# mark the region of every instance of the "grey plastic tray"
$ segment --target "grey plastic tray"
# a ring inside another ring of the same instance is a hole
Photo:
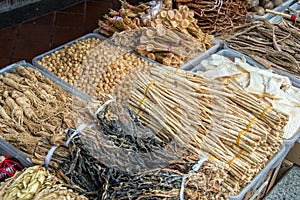
[[[216,42],[216,44],[206,51],[202,53],[193,59],[182,66],[179,68],[182,70],[192,70],[203,60],[207,58],[219,50],[222,46],[223,42],[222,40],[215,39],[212,41]]]
[[[234,50],[227,47],[224,49],[219,50],[221,51],[217,51],[212,53],[204,59],[209,58],[209,56],[210,56],[215,53],[221,55],[225,57],[232,58],[230,59],[238,58],[242,59],[244,57],[246,59],[247,63],[253,66],[260,67],[258,68],[265,69],[265,67],[250,57],[239,52]],[[197,72],[195,71],[203,70],[203,68],[200,63],[199,61],[197,64],[197,66],[191,71]],[[203,58],[201,61],[204,60]]]
[[[297,1],[298,0],[286,0],[284,3],[279,6],[278,6],[272,10],[275,10],[273,11],[281,12],[283,11],[291,5]],[[262,16],[258,15],[254,15],[254,19],[263,18],[270,20],[273,17],[277,15],[275,15],[270,13],[266,13],[266,14]]]
[[[4,140],[5,139],[0,138],[0,155],[5,155],[3,156],[10,155],[15,158],[19,160],[22,166],[26,168],[31,167],[33,165],[30,158],[28,157],[19,150],[17,149],[13,146]]]
[[[263,169],[259,172],[257,176],[253,178],[253,179],[238,195],[234,196],[229,195],[229,200],[242,200],[246,194],[250,189],[255,190],[261,185],[269,172],[271,170],[277,167],[284,159],[284,155],[286,151],[284,146],[283,144],[280,148],[279,152],[273,157]]]
[[[280,21],[284,18],[281,16],[276,15],[274,16],[269,20],[271,22],[269,23],[275,24],[280,23]],[[300,4],[296,3],[295,3],[289,7],[291,9],[295,11],[300,10]],[[284,11],[283,9],[282,13]]]

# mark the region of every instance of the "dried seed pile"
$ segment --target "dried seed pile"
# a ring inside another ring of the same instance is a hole
[[[300,42],[300,29],[299,29],[283,20],[280,24],[272,25],[268,21],[258,22],[247,28],[243,30],[227,40],[228,46],[238,51],[246,54],[250,56],[258,62],[269,68],[275,68],[291,74],[300,79],[300,48],[299,50]]]
[[[13,70],[0,75],[0,119],[1,123],[0,130],[0,136],[30,157],[31,157],[34,164],[43,164],[44,158],[51,146],[56,144],[56,139],[65,137],[64,128],[71,128],[74,126],[73,119],[71,115],[72,109],[72,96],[34,69],[27,67],[19,66]],[[54,158],[54,161],[57,155],[62,161],[68,154],[57,150],[57,154]]]
[[[71,189],[76,189],[80,190],[80,188],[73,187],[65,184],[51,173],[44,168],[38,166],[34,166],[29,168],[22,172],[17,172],[13,177],[2,183],[0,183],[0,195],[2,200],[19,199],[46,200],[52,199],[69,200],[67,199],[82,200],[88,200],[84,195],[79,195]]]
[[[62,49],[58,50],[51,54],[44,57],[40,60],[37,61],[38,64],[46,68],[51,72],[57,76],[71,85],[74,85],[75,80],[80,76],[82,68],[82,62],[88,57],[91,50],[100,44],[101,40],[97,38],[91,37],[93,38],[89,38],[77,41],[70,45],[66,46]]]
[[[141,70],[146,67],[150,67],[154,64],[148,62],[143,59],[139,58],[136,54],[132,53],[120,47],[118,47],[106,41],[104,41],[92,50],[87,58],[83,63],[82,70],[80,76],[76,80],[74,85],[79,88],[84,92],[94,97],[98,97],[101,93],[110,94],[114,93],[116,87],[121,83],[123,83],[123,86],[117,90],[118,91],[117,97],[121,97],[121,92],[126,95],[126,90],[128,90],[129,84],[125,88],[126,83],[126,79],[130,79],[135,73],[135,71]]]
[[[200,43],[189,39],[183,34],[177,31],[172,30],[163,28],[153,29],[155,28],[142,28],[138,30],[124,31],[113,35],[112,40],[115,44],[120,45],[131,48],[141,55],[157,61],[162,64],[168,66],[177,67],[177,68],[181,66],[185,63],[196,57],[196,56],[210,48],[212,44],[211,39],[207,38],[207,41]]]
[[[203,32],[211,34],[215,36],[221,36],[221,35],[225,36],[233,30],[237,26],[244,25],[247,21],[247,11],[246,7],[247,5],[247,1],[241,0],[232,1],[230,0],[218,0],[214,1],[208,0],[197,1],[189,0],[176,0],[177,6],[185,5],[195,13],[196,22]]]
[[[87,194],[90,199],[109,199],[146,198],[165,198],[170,199],[179,198],[183,175],[188,174],[184,183],[184,193],[185,197],[191,199],[214,198],[227,199],[222,184],[227,177],[225,169],[217,168],[215,162],[206,162],[200,170],[191,171],[192,166],[197,162],[198,157],[192,155],[178,146],[175,148],[161,141],[148,129],[142,126],[135,114],[126,108],[115,103],[108,106],[97,115],[96,123],[101,126],[87,127],[82,130],[83,134],[77,137],[72,140],[72,159],[64,163],[63,168],[64,173],[69,177],[72,184],[78,185],[86,190]],[[209,187],[212,185],[216,187]]]
[[[168,141],[172,139],[196,155],[201,155],[201,148],[209,154],[209,156],[222,166],[229,165],[229,178],[225,181],[224,186],[230,194],[236,194],[251,181],[254,176],[258,173],[275,154],[279,149],[284,131],[284,128],[287,123],[288,119],[287,115],[271,107],[266,103],[260,100],[243,90],[238,90],[234,88],[224,85],[220,82],[206,78],[191,72],[177,70],[167,67],[153,67],[147,75],[140,73],[134,81],[135,89],[131,91],[131,97],[128,103],[136,113],[140,116],[143,123],[153,130],[156,135],[163,141]]]

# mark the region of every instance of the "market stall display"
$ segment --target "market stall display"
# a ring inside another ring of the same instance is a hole
[[[152,67],[148,75],[140,73],[134,83],[135,86],[131,93],[129,104],[141,118],[141,121],[152,129],[161,138],[166,141],[172,139],[192,152],[197,155],[201,154],[201,148],[214,157],[221,166],[228,164],[230,177],[225,183],[230,194],[236,194],[251,181],[254,176],[263,168],[271,157],[278,151],[281,144],[284,128],[288,120],[288,116],[282,112],[273,108],[267,103],[260,100],[234,85],[225,85],[190,72],[172,69],[167,67],[162,68],[156,67]],[[226,116],[225,120],[222,116]]]
[[[63,164],[62,169],[72,182],[86,190],[88,197],[92,199],[96,197],[106,199],[134,198],[176,198],[183,195],[187,198],[216,198],[227,199],[224,188],[222,187],[223,181],[227,176],[224,168],[216,167],[215,161],[207,161],[202,165],[197,163],[198,157],[190,153],[179,145],[171,141],[164,142],[160,139],[149,129],[143,126],[140,122],[137,115],[131,111],[125,106],[106,97],[106,103],[100,102],[92,102],[87,104],[85,112],[77,116],[81,119],[78,125],[78,133],[75,131],[68,133],[71,135],[77,134],[71,142],[72,146],[71,159]],[[216,187],[212,188],[207,187],[213,183]],[[194,168],[190,170],[192,166],[199,166]],[[185,182],[181,182],[184,177]],[[102,108],[99,112],[98,107]]]
[[[83,61],[87,58],[93,48],[100,44],[101,40],[107,39],[98,35],[93,34],[89,34],[68,43],[46,53],[36,57],[33,60],[33,64],[36,65],[41,66],[47,69],[61,79],[73,86],[75,81],[79,77],[82,69],[82,65]]]
[[[226,49],[218,52],[207,59],[201,62],[198,73],[211,78],[220,80],[223,82],[228,82],[228,80],[234,80],[239,86],[243,88],[248,92],[267,102],[271,103],[272,107],[277,109],[289,116],[288,122],[284,130],[283,139],[289,139],[295,135],[299,128],[298,122],[300,119],[298,105],[300,101],[299,90],[298,88],[292,86],[289,78],[271,72],[265,69],[257,68],[254,62],[254,66],[247,63],[243,55],[230,49]]]
[[[176,0],[152,1],[134,5],[121,0],[121,10],[112,10],[99,21],[99,32],[112,38],[106,38],[98,34],[88,34],[32,59],[37,69],[27,63],[17,63],[0,71],[0,173],[0,197],[7,199],[155,199],[242,199],[249,190],[258,188],[272,168],[277,167],[298,136],[300,89],[293,86],[300,86],[299,64],[300,32],[296,24],[284,20],[274,25],[265,17],[248,23],[249,15],[246,7],[258,6],[259,1],[208,1]],[[265,7],[286,6],[288,1],[260,1]],[[220,45],[217,40],[213,40],[215,36],[227,38],[223,51],[216,52]],[[26,155],[18,154],[18,150],[6,151],[10,147],[3,138]],[[189,69],[198,63],[192,71],[184,71],[180,69]],[[185,67],[189,62],[193,62],[189,67]]]

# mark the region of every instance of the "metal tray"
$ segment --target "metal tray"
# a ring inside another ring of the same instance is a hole
[[[284,3],[279,6],[278,6],[272,10],[275,10],[273,11],[281,12],[283,11],[291,5],[297,1],[298,0],[286,0]],[[270,20],[272,17],[276,16],[275,14],[267,13],[266,14],[262,16],[258,15],[254,15],[254,19],[263,18]]]
[[[271,22],[269,23],[275,24],[280,23],[280,21],[284,18],[281,16],[276,15],[269,20]],[[289,7],[291,9],[297,11],[295,10],[300,10],[300,4],[296,3],[295,3]],[[283,9],[282,13],[284,11]]]
[[[219,50],[222,46],[223,42],[222,40],[215,39],[212,41],[216,42],[216,44],[206,51],[202,53],[193,59],[187,62],[187,63],[180,67],[181,70],[190,70],[192,71],[195,67],[196,66],[203,60],[207,58]]]
[[[244,188],[242,190],[238,195],[234,196],[228,195],[229,200],[242,200],[246,194],[250,189],[255,190],[259,187],[267,176],[267,175],[269,172],[271,170],[275,168],[284,160],[285,147],[283,144],[280,148],[279,152],[273,157],[263,169],[259,172],[257,176],[253,178],[251,182]]]

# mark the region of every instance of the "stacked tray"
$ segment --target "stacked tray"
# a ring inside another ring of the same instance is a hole
[[[295,2],[297,1],[295,0],[287,0],[279,6],[275,7],[273,10],[278,12],[282,12],[283,11]],[[254,19],[263,18],[270,20],[271,18],[275,16],[275,14],[267,13],[266,14],[262,16],[258,15],[254,15]]]

